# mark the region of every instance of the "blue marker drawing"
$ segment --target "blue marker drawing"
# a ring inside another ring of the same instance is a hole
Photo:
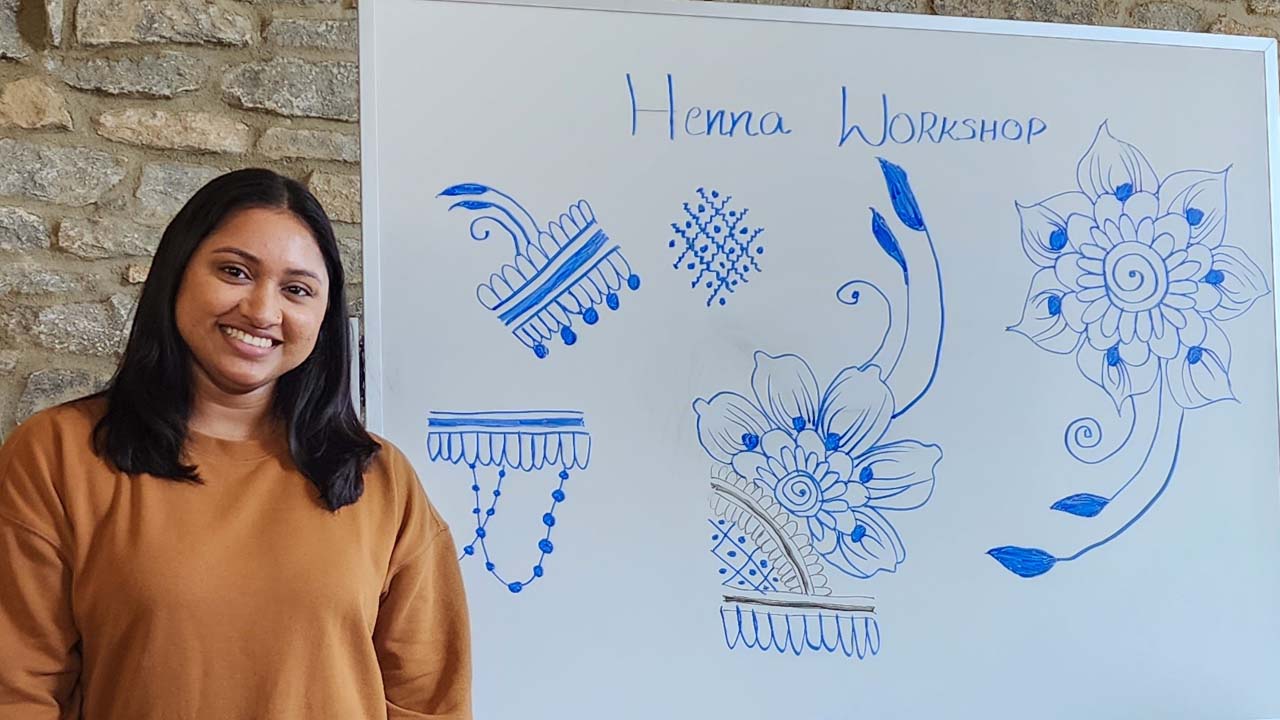
[[[545,560],[554,550],[552,535],[556,522],[556,509],[567,497],[564,488],[572,469],[586,470],[590,459],[591,439],[581,411],[529,411],[459,412],[429,412],[427,446],[430,461],[465,465],[470,469],[471,489],[475,496],[475,530],[473,539],[464,547],[460,560],[479,553],[488,572],[513,594],[523,591],[545,574]],[[537,559],[524,575],[504,575],[490,553],[487,541],[494,531],[491,523],[496,514],[504,483],[517,471],[526,475],[557,467],[548,509],[542,516],[543,537],[530,542],[530,551],[537,550]],[[479,467],[492,467],[498,469],[491,487],[481,482]]]
[[[798,355],[755,352],[749,394],[728,390],[693,400],[699,444],[712,460],[710,538],[722,585],[733,592],[723,596],[721,614],[727,645],[799,654],[806,649],[862,657],[879,652],[880,633],[872,597],[832,596],[828,573],[861,580],[896,571],[907,558],[905,545],[890,516],[923,507],[932,495],[942,448],[911,439],[891,439],[891,424],[925,396],[936,375],[944,324],[941,278],[933,243],[904,169],[881,159],[881,167],[896,217],[913,234],[900,243],[886,217],[872,208],[871,238],[902,272],[907,308],[895,316],[885,293],[869,282],[854,279],[837,290],[837,300],[852,307],[882,306],[888,325],[863,362],[843,368],[822,386],[809,363]]]
[[[581,199],[556,219],[541,227],[524,207],[507,194],[482,184],[466,183],[449,186],[438,194],[442,197],[460,198],[449,207],[482,213],[470,222],[470,236],[477,241],[488,240],[494,227],[503,231],[513,244],[513,260],[477,287],[477,299],[540,359],[549,356],[548,343],[558,336],[565,346],[575,345],[582,327],[575,320],[591,326],[601,320],[601,305],[613,312],[620,308],[622,288],[634,291],[640,288],[640,277],[632,271],[619,246],[613,243],[598,223],[590,204]]]
[[[1225,244],[1228,171],[1183,170],[1160,179],[1145,156],[1134,146],[1113,136],[1104,121],[1077,167],[1077,188],[1029,205],[1014,204],[1021,218],[1021,240],[1026,255],[1036,267],[1019,323],[1009,328],[1049,353],[1074,356],[1079,371],[1106,394],[1122,422],[1118,440],[1104,445],[1102,423],[1090,416],[1069,423],[1063,440],[1068,454],[1085,465],[1119,463],[1118,452],[1135,440],[1147,445],[1134,470],[1118,470],[1109,486],[1065,495],[1050,503],[1049,509],[1074,516],[1089,524],[1091,540],[1060,552],[1014,545],[993,548],[987,553],[1015,575],[1035,578],[1063,562],[1073,561],[1121,536],[1153,507],[1170,484],[1176,468],[1185,412],[1235,398],[1230,382],[1231,346],[1222,324],[1239,316],[1270,291],[1265,275],[1241,248]]]
[[[718,190],[698,187],[696,201],[683,203],[683,218],[670,224],[674,235],[667,245],[680,251],[672,267],[696,273],[689,287],[710,290],[705,303],[709,307],[715,302],[722,306],[726,304],[725,294],[735,292],[741,285],[749,282],[747,275],[753,271],[760,272],[759,258],[764,252],[764,246],[757,241],[764,229],[745,224],[749,209],[738,210],[730,207],[731,196],[722,195]]]

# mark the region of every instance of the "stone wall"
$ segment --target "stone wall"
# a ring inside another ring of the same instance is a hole
[[[253,165],[270,167],[308,183],[335,219],[351,279],[352,314],[360,314],[359,167],[356,11],[352,0],[0,0],[0,436],[34,411],[99,386],[112,371],[148,261],[165,223],[192,191],[219,171]],[[1280,28],[1280,0],[764,0],[784,4],[1276,36]]]
[[[253,1],[211,0],[0,0],[0,436],[35,410],[98,387],[112,372],[136,298],[164,224],[196,188],[221,171],[253,165],[270,167],[308,183],[335,219],[350,279],[354,314],[360,311],[358,87],[355,8],[342,0]]]

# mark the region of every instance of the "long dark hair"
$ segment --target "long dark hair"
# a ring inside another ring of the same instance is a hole
[[[94,429],[94,451],[124,473],[147,473],[176,481],[202,483],[195,466],[181,462],[192,403],[192,356],[175,323],[175,301],[187,266],[198,245],[236,211],[252,208],[287,209],[308,225],[322,254],[329,276],[328,305],[312,354],[299,366],[278,379],[273,404],[273,415],[285,424],[293,463],[314,484],[326,506],[333,511],[357,501],[364,491],[363,471],[380,446],[363,427],[351,400],[349,342],[343,268],[331,223],[318,200],[301,183],[266,169],[252,168],[229,172],[210,181],[190,198],[164,231],[140,297],[126,349],[111,382],[97,395],[107,398],[107,410]]]

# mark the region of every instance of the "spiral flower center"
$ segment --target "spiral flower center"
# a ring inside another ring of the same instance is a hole
[[[1159,307],[1167,292],[1169,283],[1168,272],[1163,259],[1153,248],[1138,242],[1122,242],[1109,251],[1104,260],[1104,280],[1107,292],[1112,304],[1120,310],[1138,312]]]
[[[779,503],[791,513],[798,516],[807,517],[815,515],[821,506],[822,498],[822,491],[816,479],[811,475],[805,472],[795,472],[779,480],[775,488],[775,496]]]

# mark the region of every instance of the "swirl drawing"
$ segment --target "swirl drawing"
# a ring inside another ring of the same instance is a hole
[[[799,654],[806,649],[861,657],[879,652],[880,634],[873,597],[833,595],[829,583],[835,578],[857,581],[896,571],[907,558],[906,546],[891,516],[923,507],[932,495],[941,447],[892,435],[891,424],[926,394],[936,373],[943,328],[941,281],[931,239],[903,169],[884,160],[880,163],[898,219],[920,237],[901,245],[884,216],[872,209],[871,236],[901,270],[907,303],[898,328],[885,293],[862,279],[848,282],[835,293],[840,302],[854,307],[873,297],[883,305],[888,325],[877,345],[868,343],[867,361],[843,368],[821,386],[810,364],[798,355],[755,352],[748,393],[727,390],[693,401],[699,443],[712,460],[710,537],[723,585],[733,593],[724,595],[721,614],[727,645]],[[910,353],[924,362],[899,362]]]
[[[590,459],[591,439],[582,413],[575,411],[530,411],[450,412],[436,411],[429,414],[427,443],[429,460],[467,465],[475,503],[472,511],[475,523],[474,537],[463,548],[461,559],[479,554],[487,572],[512,593],[519,593],[544,576],[546,557],[553,553],[552,533],[557,521],[555,510],[567,498],[564,488],[572,469],[586,470]],[[496,528],[490,526],[497,512],[504,482],[519,471],[532,483],[535,472],[558,468],[549,497],[549,509],[542,515],[540,528],[545,528],[544,536],[528,543],[537,549],[537,558],[519,580],[503,574],[487,543]],[[483,467],[496,467],[496,476],[491,485],[482,481],[479,469]]]
[[[612,245],[587,201],[580,200],[557,218],[541,228],[530,213],[510,196],[486,185],[467,183],[447,187],[439,196],[463,198],[449,207],[482,213],[470,223],[470,236],[477,241],[488,240],[496,227],[513,243],[513,258],[477,288],[477,298],[483,307],[496,314],[505,327],[540,359],[550,354],[548,343],[558,336],[565,347],[576,344],[581,325],[575,329],[575,319],[592,326],[601,320],[600,306],[614,312],[620,308],[622,288],[634,291],[640,288],[640,277],[631,270],[618,245]]]
[[[1118,469],[1109,488],[1063,496],[1049,507],[1091,523],[1092,541],[1056,552],[1039,547],[1005,546],[989,549],[988,554],[1019,577],[1035,577],[1063,562],[1073,561],[1119,537],[1154,506],[1173,478],[1182,441],[1181,433],[1186,412],[1235,397],[1230,383],[1231,347],[1224,326],[1270,292],[1265,275],[1241,248],[1226,243],[1228,171],[1182,170],[1161,179],[1138,148],[1113,136],[1104,121],[1076,169],[1077,188],[1028,206],[1018,205],[1023,250],[1036,268],[1019,322],[1010,328],[1049,353],[1073,357],[1082,375],[1105,393],[1127,430],[1105,445],[1102,423],[1090,416],[1070,422],[1065,431],[1066,451],[1085,465],[1117,464],[1119,451],[1135,441],[1147,447],[1135,469]]]

